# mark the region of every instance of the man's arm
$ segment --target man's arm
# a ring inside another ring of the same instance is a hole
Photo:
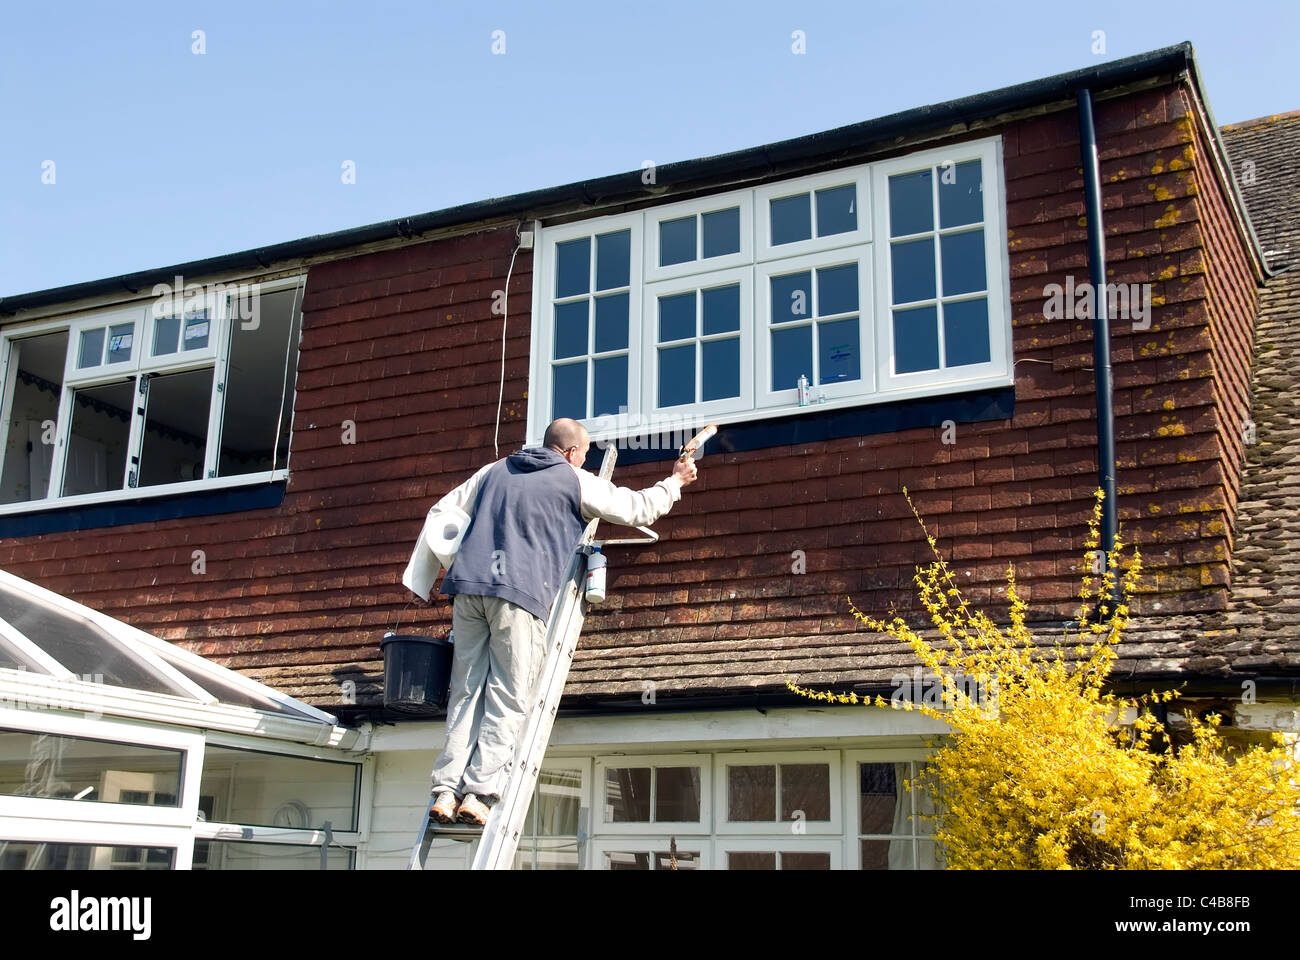
[[[674,466],[673,473],[653,486],[639,491],[617,486],[611,482],[577,467],[573,468],[578,475],[581,489],[583,516],[589,520],[598,517],[605,521],[631,527],[648,526],[667,513],[680,498],[682,487],[696,479],[696,467],[693,461],[678,461]]]

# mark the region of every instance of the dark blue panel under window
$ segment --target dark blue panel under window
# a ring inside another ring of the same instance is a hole
[[[731,285],[702,291],[702,333],[706,335],[739,330],[740,326],[740,284]]]
[[[984,235],[982,228],[971,232],[942,235],[940,239],[944,297],[986,290]]]
[[[811,215],[810,198],[808,194],[802,194],[791,197],[770,200],[771,236],[771,244],[777,245],[809,239],[811,235]]]
[[[585,360],[577,363],[553,366],[553,418],[567,417],[575,419],[584,419],[587,415],[586,390],[587,363]]]
[[[985,297],[973,300],[943,304],[946,367],[951,367],[990,362],[990,352],[987,303]]]
[[[588,325],[589,301],[585,299],[574,302],[555,305],[555,330],[554,359],[560,359],[582,355],[588,353]]]
[[[590,277],[590,238],[586,237],[556,244],[556,298],[562,298],[587,293],[589,289]]]
[[[853,312],[857,312],[859,305],[858,265],[854,262],[836,267],[817,269],[818,287],[818,302],[817,315],[822,316]]]
[[[696,216],[665,221],[659,223],[659,265],[663,266],[694,261],[696,257]]]
[[[596,289],[602,290],[628,286],[630,273],[630,230],[626,230],[597,236]]]
[[[919,308],[893,311],[894,349],[894,369],[896,374],[908,373],[939,368],[937,310],[933,304]]]
[[[908,235],[932,230],[934,223],[933,212],[932,171],[925,170],[889,177],[890,215],[890,236],[894,237]]]
[[[812,327],[808,326],[782,329],[772,331],[772,390],[796,389],[800,375],[806,376],[811,384],[814,377],[812,365]]]
[[[703,256],[707,258],[736,253],[740,251],[740,223],[739,208],[732,208],[702,214],[703,244]]]
[[[702,376],[701,399],[705,401],[738,397],[740,393],[740,359],[739,338],[729,338],[719,340],[707,341],[702,344]]]
[[[626,349],[628,345],[629,307],[629,294],[625,292],[596,298],[595,307],[594,351],[598,353],[613,350]]]
[[[819,382],[825,384],[858,380],[861,374],[859,320],[855,317],[850,319],[818,323]]]
[[[671,406],[694,403],[696,398],[695,391],[695,344],[687,344],[682,346],[659,349],[659,363],[658,406],[662,408]]]
[[[891,244],[891,257],[892,295],[894,304],[906,303],[935,298],[936,292],[933,236],[921,239]]]
[[[771,278],[771,322],[775,323],[808,318],[812,315],[811,276],[809,271],[785,276],[775,276]]]
[[[840,186],[816,191],[817,219],[817,234],[821,237],[853,231],[857,229],[856,200],[856,184]]]
[[[696,293],[692,291],[687,293],[668,296],[658,298],[659,312],[659,334],[658,339],[661,343],[693,337],[697,335],[696,314]]]
[[[593,416],[619,413],[621,408],[626,412],[628,389],[628,355],[593,360]]]
[[[956,164],[955,167],[940,167],[939,193],[940,225],[946,227],[983,222],[983,202],[981,178],[981,162],[977,159]]]

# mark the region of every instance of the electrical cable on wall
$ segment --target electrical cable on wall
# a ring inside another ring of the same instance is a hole
[[[507,274],[503,302],[503,319],[500,381],[498,405],[494,430],[494,457],[499,459],[499,430],[504,390],[505,362],[507,337],[508,307],[509,285],[516,257],[523,244],[518,226],[516,232],[517,243],[512,255]]]

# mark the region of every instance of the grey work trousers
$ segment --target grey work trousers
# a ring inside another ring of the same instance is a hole
[[[466,794],[476,794],[490,804],[499,799],[513,763],[516,746],[536,693],[536,686],[545,658],[546,623],[522,608],[501,598],[456,594],[453,603],[454,648],[446,723],[446,745],[432,768],[433,792],[453,791],[458,800]]]

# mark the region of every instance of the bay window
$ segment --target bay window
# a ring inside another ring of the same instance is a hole
[[[1000,139],[989,138],[707,197],[540,229],[534,288],[534,341],[528,439],[539,440],[548,422],[563,415],[583,420],[595,440],[615,438],[632,428],[705,418],[722,423],[980,389],[1011,384],[1011,363]]]

